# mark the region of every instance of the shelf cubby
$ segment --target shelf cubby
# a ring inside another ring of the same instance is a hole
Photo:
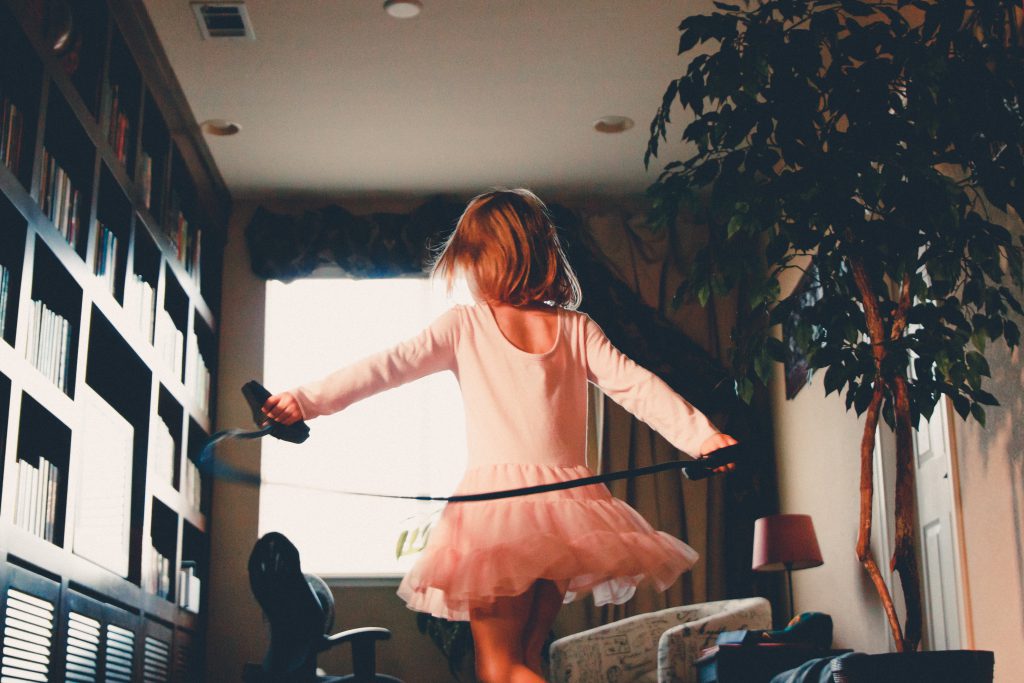
[[[82,301],[82,290],[60,261],[37,235],[36,239],[31,291],[32,307],[25,348],[28,360],[70,398],[74,398]]]
[[[89,251],[92,271],[104,284],[105,288],[119,303],[123,302],[126,266],[133,213],[129,200],[105,164],[101,164],[100,180],[97,207],[97,216]]]
[[[161,265],[160,251],[139,218],[137,216],[133,232],[132,255],[132,269],[130,277],[126,279],[123,304],[126,315],[148,345],[153,346],[154,320]]]
[[[184,409],[162,384],[159,389],[158,410],[158,421],[155,426],[153,449],[150,454],[151,472],[161,484],[178,490],[180,478],[180,461],[184,415]]]
[[[136,176],[143,205],[158,224],[162,220],[163,214],[170,146],[170,135],[166,124],[151,94],[147,91],[145,95],[144,104],[140,157]]]
[[[22,394],[17,449],[17,480],[14,521],[15,525],[57,546],[63,546],[67,505],[68,468],[70,463],[71,429],[48,411],[28,394]]]
[[[57,89],[51,89],[47,113],[38,201],[40,206],[55,228],[80,256],[84,258],[89,219],[94,165],[96,152],[81,123]]]
[[[210,506],[210,483],[198,467],[198,459],[201,454],[201,450],[209,435],[195,420],[190,418],[188,429],[188,459],[194,469],[194,476],[197,477],[195,495],[199,498],[197,506],[194,497],[190,499],[193,503],[189,506],[204,515],[208,515]],[[187,499],[188,494],[183,491]]]
[[[13,347],[15,343],[16,328],[23,262],[26,243],[27,224],[24,218],[2,194],[0,194],[0,338]]]
[[[165,233],[176,259],[194,283],[196,290],[200,289],[202,254],[202,227],[199,220],[198,199],[194,184],[186,169],[180,154],[175,147],[172,159],[171,179],[167,211],[164,221]]]
[[[209,548],[208,536],[185,519],[182,530],[182,551],[181,562],[182,568],[178,577],[179,588],[178,597],[179,606],[193,612],[202,612],[206,597],[202,588],[207,585]]]
[[[0,496],[2,496],[3,490],[2,484],[4,475],[5,465],[5,456],[7,444],[8,428],[8,417],[10,414],[10,409],[11,391],[12,387],[10,379],[0,371]]]
[[[190,397],[201,414],[209,414],[214,397],[213,390],[215,386],[217,351],[215,335],[208,324],[197,312],[193,319],[192,335],[187,343],[188,355],[186,366],[186,385]]]
[[[183,383],[184,377],[185,344],[187,335],[189,314],[189,302],[187,294],[168,266],[165,275],[164,300],[157,312],[154,339],[158,361],[162,363],[162,369],[179,384]]]
[[[174,603],[177,560],[178,534],[178,515],[166,504],[156,497],[152,497],[150,541],[148,561],[143,563],[142,572],[144,589],[148,592]]]
[[[42,64],[6,5],[0,5],[0,164],[8,167],[18,179],[24,189],[30,190],[40,95]]]
[[[133,61],[120,31],[115,27],[112,35],[110,60],[105,95],[103,123],[107,141],[116,156],[120,161],[129,177],[133,177],[136,144],[141,105],[141,79],[138,69]]]
[[[45,40],[59,62],[65,74],[69,77],[94,119],[98,120],[101,89],[101,76],[106,58],[108,12],[105,3],[92,0],[68,0],[64,2],[48,3],[48,15],[45,22]]]

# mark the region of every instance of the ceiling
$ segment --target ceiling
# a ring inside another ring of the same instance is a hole
[[[642,163],[650,124],[666,85],[686,67],[676,54],[679,22],[685,15],[710,8],[705,0],[423,0],[423,11],[416,19],[398,20],[385,13],[381,0],[245,0],[256,38],[203,40],[188,0],[145,0],[145,5],[197,121],[220,118],[237,122],[243,130],[235,137],[205,137],[216,163],[234,197],[368,194],[423,195],[439,192],[476,192],[492,186],[526,186],[542,192],[626,195],[640,192],[656,178],[659,167],[684,152],[679,144],[646,172]],[[635,127],[619,135],[595,132],[592,123],[604,115],[625,115],[635,120]]]

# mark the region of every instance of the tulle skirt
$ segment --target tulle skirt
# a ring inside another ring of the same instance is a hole
[[[496,598],[522,594],[539,578],[553,580],[565,594],[565,604],[591,592],[596,605],[626,603],[640,583],[647,580],[659,591],[665,590],[699,559],[696,551],[678,539],[651,527],[637,511],[612,495],[603,483],[570,489],[489,501],[451,503],[446,506],[419,558],[401,582],[397,592],[409,608],[450,620],[469,621],[471,610],[492,605]],[[588,467],[513,463],[469,467],[455,493],[460,494],[486,492],[581,478],[594,475]]]

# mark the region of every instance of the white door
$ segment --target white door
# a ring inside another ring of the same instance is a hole
[[[943,400],[938,403],[930,420],[924,420],[914,435],[918,514],[918,544],[921,562],[921,583],[923,610],[923,650],[961,649],[963,640],[959,531],[959,515],[955,485],[957,478],[951,453],[947,401]]]

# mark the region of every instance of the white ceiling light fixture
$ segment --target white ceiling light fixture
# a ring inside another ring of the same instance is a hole
[[[223,119],[210,119],[201,123],[200,127],[203,132],[209,135],[220,136],[231,136],[236,134],[241,131],[241,126],[234,122]]]
[[[422,9],[422,3],[418,0],[385,0],[383,7],[390,16],[401,19],[406,19],[415,17],[419,15]]]
[[[616,115],[609,115],[597,119],[593,124],[594,129],[603,133],[620,133],[630,129],[634,126],[634,121],[628,117]]]

